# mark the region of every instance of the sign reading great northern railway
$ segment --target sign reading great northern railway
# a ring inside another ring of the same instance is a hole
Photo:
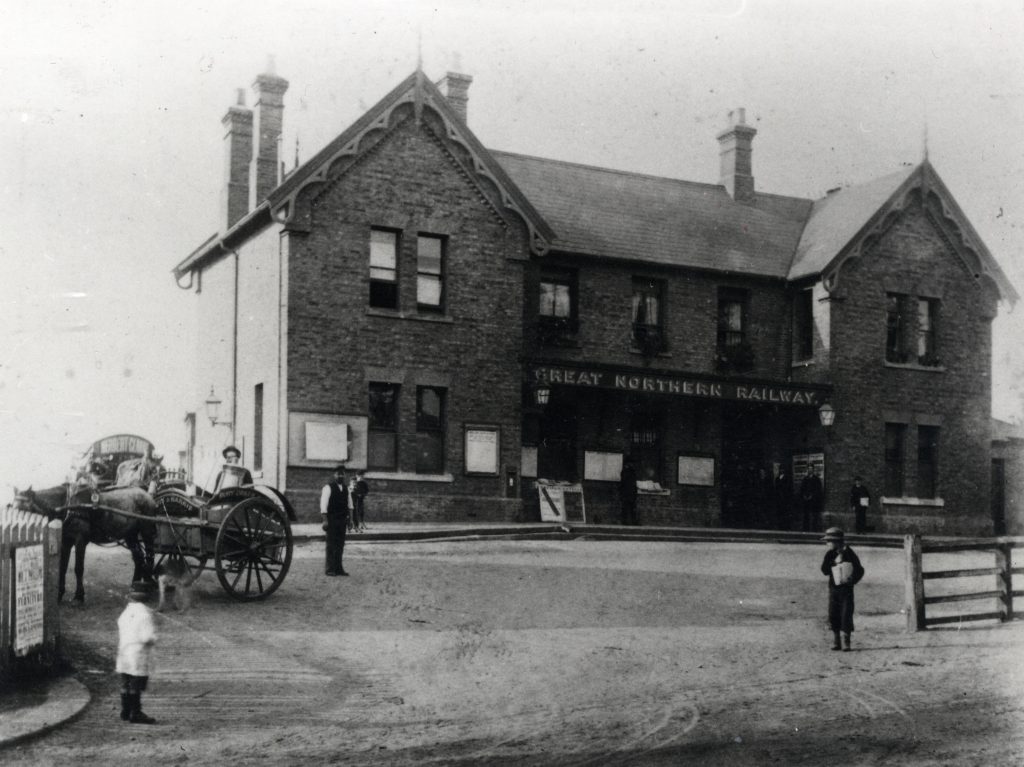
[[[686,375],[645,374],[559,366],[534,366],[531,370],[532,379],[535,383],[661,394],[756,402],[770,404],[817,406],[824,400],[825,388],[787,384],[773,384],[705,379]]]

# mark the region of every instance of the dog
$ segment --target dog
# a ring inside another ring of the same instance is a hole
[[[164,612],[166,601],[166,593],[168,588],[173,589],[175,606],[178,611],[184,612],[191,606],[192,598],[192,585],[198,576],[200,572],[192,572],[183,558],[178,556],[171,556],[153,570],[157,577],[159,589],[159,602],[157,608],[158,612]]]

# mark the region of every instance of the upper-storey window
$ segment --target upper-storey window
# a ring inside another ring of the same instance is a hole
[[[810,360],[813,356],[813,339],[814,324],[813,315],[813,290],[809,288],[800,291],[796,294],[793,308],[794,356],[795,360]]]
[[[372,229],[370,233],[370,286],[369,305],[372,307],[398,309],[398,252],[399,234],[393,230]]]
[[[576,275],[574,271],[548,268],[541,272],[539,283],[539,297],[538,320],[541,343],[553,342],[577,332]]]
[[[445,290],[444,292],[445,241],[442,237],[420,234],[417,239],[417,304],[419,308],[432,311],[440,311],[444,309]]]
[[[887,362],[902,363],[906,362],[908,357],[906,347],[906,298],[903,294],[887,293],[886,298],[886,339],[885,358]]]
[[[718,294],[717,355],[719,368],[725,370],[743,371],[748,370],[753,366],[753,352],[747,337],[747,313],[748,295],[746,291],[732,288],[720,288]]]
[[[665,348],[663,320],[664,308],[664,282],[650,278],[634,277],[632,283],[632,336],[634,344],[646,354],[656,354]]]
[[[939,364],[937,345],[938,300],[929,298],[918,298],[917,331],[917,360],[921,365],[934,366]]]

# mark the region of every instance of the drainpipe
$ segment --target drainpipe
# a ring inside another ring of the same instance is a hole
[[[231,445],[236,443],[237,417],[238,361],[239,298],[239,277],[240,259],[239,254],[236,250],[228,248],[222,240],[219,244],[223,252],[232,254],[234,258],[233,293],[232,300],[233,305],[232,322],[232,348],[231,353],[232,357],[231,386]]]

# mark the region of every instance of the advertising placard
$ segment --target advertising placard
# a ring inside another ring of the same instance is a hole
[[[35,647],[42,646],[44,639],[44,563],[43,544],[14,548],[15,613],[14,650],[16,655],[22,656]]]

